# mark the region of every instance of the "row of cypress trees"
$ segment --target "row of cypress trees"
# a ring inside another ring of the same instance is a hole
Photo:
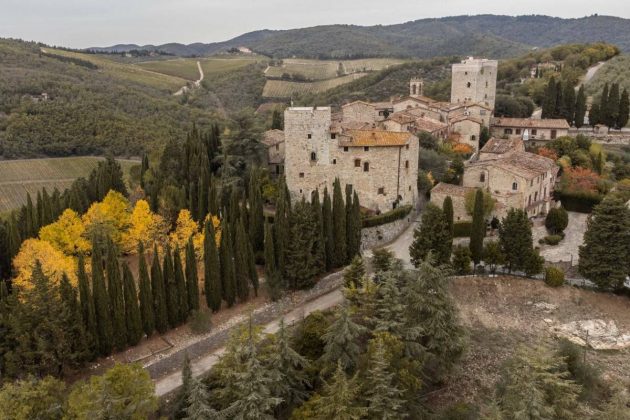
[[[551,77],[545,90],[542,106],[542,118],[564,118],[570,125],[574,125],[579,128],[583,125],[587,107],[585,91],[582,85],[576,95],[574,86],[570,83],[555,80],[555,77]]]
[[[589,121],[591,125],[604,124],[609,127],[619,129],[625,127],[628,122],[630,114],[630,100],[628,92],[625,88],[621,93],[619,83],[614,83],[610,86],[606,83],[601,93],[599,101],[593,103],[589,115]]]

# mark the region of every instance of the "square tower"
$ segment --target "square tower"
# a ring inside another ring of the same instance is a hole
[[[451,103],[464,103],[468,102],[481,103],[494,109],[495,103],[498,60],[476,59],[470,57],[460,63],[452,64],[452,75],[451,98]]]

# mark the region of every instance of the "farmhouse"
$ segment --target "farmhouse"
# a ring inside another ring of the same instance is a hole
[[[570,127],[565,119],[545,119],[523,118],[495,118],[492,120],[491,135],[496,137],[515,138],[519,138],[533,145],[546,143],[544,142],[555,139],[559,137],[567,135]]]
[[[284,173],[284,166],[285,146],[284,131],[275,129],[273,130],[268,130],[263,136],[262,143],[267,147],[267,160],[271,174],[280,175]]]

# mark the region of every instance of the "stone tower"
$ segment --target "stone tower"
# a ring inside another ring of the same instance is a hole
[[[451,103],[474,102],[482,103],[492,108],[495,106],[496,86],[498,61],[485,59],[476,59],[470,57],[460,63],[453,64],[452,69]]]
[[[424,83],[422,78],[412,78],[410,81],[410,91],[409,95],[413,97],[418,96],[423,96],[423,91]]]

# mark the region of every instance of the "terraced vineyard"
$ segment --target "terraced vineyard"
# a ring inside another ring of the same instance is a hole
[[[75,179],[87,176],[102,158],[96,157],[70,157],[64,158],[27,159],[20,160],[0,161],[0,214],[10,211],[26,203],[27,193],[30,193],[33,198],[45,187],[50,194],[56,188],[61,191],[70,186]],[[119,160],[126,177],[128,177],[130,168],[139,162],[128,160]]]
[[[209,76],[234,70],[255,62],[260,59],[257,57],[239,57],[237,58],[184,58],[168,60],[157,60],[138,63],[136,65],[146,70],[176,77],[192,81],[199,79],[199,73],[197,65],[197,61],[199,61],[204,72],[205,76]]]
[[[368,73],[355,73],[344,76],[331,79],[312,82],[299,82],[280,80],[274,80],[268,79],[265,84],[263,91],[263,97],[272,98],[289,98],[297,94],[312,93],[320,93],[360,78]]]
[[[374,58],[370,59],[346,60],[324,60],[302,59],[284,59],[281,66],[270,66],[265,73],[268,78],[280,78],[286,75],[297,76],[309,80],[325,80],[348,74],[381,70],[391,65],[402,64],[404,60],[385,58]]]

